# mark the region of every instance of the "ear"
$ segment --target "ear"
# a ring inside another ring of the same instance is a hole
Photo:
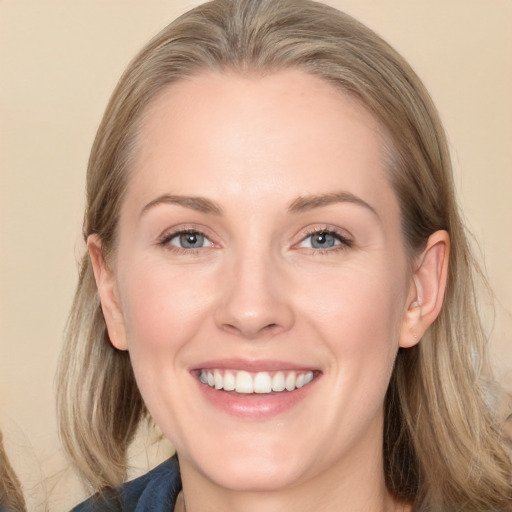
[[[415,267],[411,282],[411,286],[402,323],[399,342],[400,347],[406,348],[416,345],[439,314],[443,303],[448,274],[448,266],[450,247],[449,235],[444,229],[433,233],[429,238],[425,250],[415,259]]]
[[[107,264],[105,260],[100,238],[96,234],[92,234],[87,239],[87,245],[92,266],[104,316],[110,340],[113,346],[120,350],[127,350],[126,336],[123,316],[119,301],[114,272]]]

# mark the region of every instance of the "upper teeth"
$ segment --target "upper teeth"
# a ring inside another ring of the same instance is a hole
[[[291,391],[297,388],[300,388],[312,381],[314,376],[313,371],[277,371],[272,375],[267,372],[250,373],[246,371],[226,370],[202,370],[199,377],[201,382],[215,389],[229,391],[235,391],[239,393],[263,393],[278,392],[286,390]]]

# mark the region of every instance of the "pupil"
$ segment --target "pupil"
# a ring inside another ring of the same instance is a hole
[[[333,236],[328,233],[317,233],[317,234],[313,236],[312,243],[313,248],[332,247],[335,245],[335,240]]]
[[[185,233],[181,235],[180,240],[182,247],[187,248],[192,248],[201,247],[203,243],[203,236],[196,233]]]

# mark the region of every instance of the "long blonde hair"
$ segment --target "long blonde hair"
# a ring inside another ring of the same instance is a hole
[[[387,149],[390,180],[400,202],[405,244],[411,255],[422,248],[431,233],[446,228],[451,238],[450,270],[444,306],[438,319],[416,347],[399,351],[387,396],[384,441],[385,474],[390,492],[413,503],[417,511],[508,510],[511,502],[511,466],[499,417],[486,398],[490,377],[485,335],[479,318],[475,280],[479,274],[456,203],[449,152],[439,116],[423,84],[403,58],[377,35],[351,17],[325,5],[305,0],[214,0],[189,11],[160,32],[129,65],[113,93],[92,148],[87,175],[87,207],[84,220],[84,237],[97,233],[107,254],[115,247],[117,225],[141,117],[150,101],[170,83],[204,71],[224,69],[242,73],[266,73],[296,67],[319,77],[360,100],[380,122],[391,141]],[[148,417],[126,352],[117,351],[109,342],[89,258],[85,254],[66,333],[58,377],[58,405],[63,442],[85,478],[97,489],[120,483],[126,476],[126,450],[141,419]]]
[[[3,435],[0,430],[0,510],[7,512],[24,512],[26,507],[20,483],[10,463],[5,450],[3,442]]]

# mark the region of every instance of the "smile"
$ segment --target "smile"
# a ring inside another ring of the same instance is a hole
[[[234,391],[238,393],[249,394],[255,393],[260,394],[266,394],[274,392],[293,391],[303,387],[310,383],[314,378],[314,371],[295,371],[291,370],[287,371],[265,372],[250,372],[242,370],[238,370],[202,369],[199,374],[199,380],[204,384],[217,390]]]

